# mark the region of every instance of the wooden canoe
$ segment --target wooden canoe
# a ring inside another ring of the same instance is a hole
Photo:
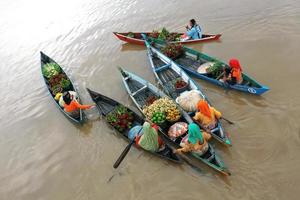
[[[146,100],[149,97],[157,97],[155,98],[167,97],[167,95],[160,90],[149,82],[134,74],[130,72],[121,69],[122,79],[127,92],[131,98],[142,114],[143,114],[142,109],[147,103]],[[195,153],[189,153],[194,157],[205,164],[221,173],[226,175],[230,175],[229,171],[221,159],[216,153],[210,144],[208,151],[201,156]],[[160,127],[161,132],[164,136],[164,137],[169,139],[168,141],[172,143],[177,148],[179,148],[181,140],[184,136],[178,138],[174,141],[169,138],[167,131],[172,124],[171,122],[169,127]],[[183,117],[179,120],[191,124],[192,120],[189,116],[185,111],[181,110],[182,116]]]
[[[110,98],[87,88],[87,90],[89,93],[93,101],[94,101],[99,112],[104,118],[106,121],[106,116],[118,106],[122,104]],[[145,151],[153,155],[157,156],[166,160],[172,161],[176,163],[180,163],[182,162],[178,157],[177,155],[173,153],[170,147],[166,145],[166,148],[163,150],[155,153],[147,151],[143,149]],[[132,112],[134,117],[134,121],[133,124],[136,125],[143,125],[143,124],[145,120],[140,116],[136,113],[128,108],[127,109]],[[128,137],[128,131],[130,130],[125,130],[121,132],[115,129],[114,127],[110,125],[113,129],[129,143],[131,142],[129,138]],[[139,148],[137,149],[141,149],[143,148]]]
[[[64,110],[54,98],[55,97],[50,90],[49,82],[47,78],[42,75],[45,83],[50,94],[55,103],[58,107],[61,112],[71,121],[77,124],[82,124],[85,120],[85,115],[83,111],[81,110],[79,111],[79,115],[75,117],[64,111]],[[50,63],[52,62],[57,64],[55,61],[48,56],[42,52],[40,52],[41,66],[41,72],[45,64]],[[71,84],[69,88],[69,91],[75,91],[78,95],[78,93],[74,85],[70,79],[66,74],[62,68],[60,66],[61,70],[61,73],[65,74],[68,79],[70,80]],[[79,98],[79,102],[80,102],[80,98]],[[63,92],[65,92],[64,90]],[[79,97],[79,94],[78,96]]]
[[[129,32],[125,33],[123,33],[113,32],[114,35],[119,39],[125,42],[140,45],[144,45],[144,40],[141,34],[142,34],[141,32],[137,32],[133,33],[134,35],[134,37],[128,37]],[[214,40],[218,40],[221,36],[221,34],[210,35],[205,33],[201,39],[190,40],[184,41],[174,41],[170,43],[178,43],[185,44],[198,43],[210,41]],[[151,32],[147,32],[143,34],[149,35],[150,33]],[[183,34],[182,32],[181,34]]]
[[[184,46],[184,54],[174,60],[178,65],[188,73],[194,77],[207,81],[211,83],[222,87],[226,89],[231,89],[251,94],[257,95],[261,95],[269,90],[268,87],[261,84],[251,77],[245,73],[242,73],[243,78],[243,82],[240,84],[236,84],[232,85],[225,83],[221,81],[222,77],[213,77],[212,75],[205,73],[198,73],[197,69],[202,65],[206,63],[213,62],[220,62],[225,67],[229,68],[228,64],[218,59],[205,54],[190,48]],[[159,49],[166,44],[159,40],[151,39],[151,44]]]
[[[200,86],[195,82],[174,62],[169,58],[163,54],[157,49],[146,42],[147,49],[147,53],[150,63],[153,72],[155,76],[159,83],[167,94],[175,100],[180,95],[175,90],[173,83],[174,79],[180,78],[190,85],[188,90],[197,90],[204,99],[211,105],[208,99],[203,92]],[[217,140],[223,144],[231,147],[232,143],[228,135],[224,130],[219,119],[216,127],[210,131],[213,137]],[[194,113],[189,113],[190,116],[194,116]]]

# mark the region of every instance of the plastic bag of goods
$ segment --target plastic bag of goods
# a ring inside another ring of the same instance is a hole
[[[190,90],[192,91],[186,91],[182,93],[181,94],[180,96],[176,98],[176,101],[184,110],[188,112],[192,112],[196,111],[197,107],[196,107],[198,102],[202,99],[201,94],[200,96],[199,91],[195,90]]]
[[[168,133],[168,134],[170,138],[174,138],[174,139],[180,136],[181,136],[187,132],[188,128],[188,124],[184,122],[178,122],[174,124],[169,128]]]

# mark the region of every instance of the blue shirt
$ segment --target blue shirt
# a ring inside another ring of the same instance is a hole
[[[201,28],[199,26],[195,26],[192,28],[188,31],[187,30],[187,35],[192,39],[199,39],[202,37]]]

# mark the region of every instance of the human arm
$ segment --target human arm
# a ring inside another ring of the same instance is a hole
[[[185,147],[180,148],[175,150],[175,153],[188,152],[192,151],[192,149],[191,144],[186,143],[184,146]]]
[[[72,103],[78,108],[84,110],[88,109],[94,106],[92,105],[85,105],[81,104],[76,101],[73,100]]]
[[[212,135],[204,131],[202,132],[203,134],[203,136],[206,141],[210,140],[211,136]]]
[[[191,28],[191,29],[187,31],[187,35],[191,38],[193,35],[197,33],[197,31],[195,27]]]

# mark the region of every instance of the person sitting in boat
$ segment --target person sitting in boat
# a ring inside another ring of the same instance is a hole
[[[132,128],[129,132],[129,137],[131,140],[135,138],[135,142],[137,146],[142,148],[148,151],[154,152],[158,152],[158,151],[163,149],[165,145],[164,144],[162,140],[158,135],[158,126],[154,124],[154,125],[150,126],[152,125],[148,122],[144,122],[143,126],[136,126]]]
[[[63,94],[61,93],[57,93],[55,96],[55,100],[58,101],[59,105],[63,108],[64,108],[65,103],[63,99]],[[78,101],[78,96],[76,92],[74,91],[68,91],[70,94],[72,99],[74,99]]]
[[[182,41],[190,40],[191,38],[191,40],[200,39],[202,38],[202,32],[201,28],[196,22],[194,19],[191,19],[188,26],[186,26],[187,31],[182,37]]]
[[[77,116],[79,115],[79,111],[80,109],[84,110],[89,109],[95,106],[93,105],[81,105],[77,100],[75,95],[74,97],[74,91],[67,91],[69,92],[64,92],[63,95],[64,106],[64,110],[72,116]]]
[[[222,115],[221,112],[217,111],[214,107],[210,107],[208,104],[205,100],[200,100],[197,104],[197,109],[198,111],[193,118],[196,121],[202,126],[206,129],[210,130],[216,127],[218,119],[220,119]]]
[[[229,60],[229,64],[230,68],[225,68],[224,71],[225,74],[223,78],[223,82],[227,82],[227,83],[232,85],[237,84],[241,84],[243,82],[242,73],[242,69],[240,64],[238,60],[233,58]]]
[[[207,152],[208,148],[209,148],[208,141],[211,137],[211,135],[203,131],[201,131],[198,125],[194,123],[190,123],[188,127],[188,133],[182,140],[180,144],[180,145],[182,148],[176,150],[175,153],[182,152],[194,152],[200,155],[200,156]]]

